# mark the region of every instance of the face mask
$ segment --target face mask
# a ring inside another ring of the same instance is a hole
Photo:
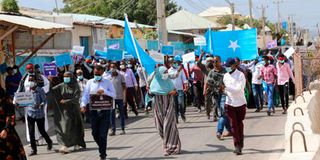
[[[132,66],[133,65],[129,64],[128,63],[127,68],[132,68]]]
[[[280,64],[282,64],[286,61],[283,60],[278,62],[282,63]]]
[[[125,69],[125,65],[120,65],[120,69]]]
[[[167,73],[165,74],[163,74],[162,77],[163,80],[167,80],[169,76],[169,74]]]
[[[115,68],[113,68],[109,70],[111,71],[109,72],[113,73],[117,71]]]
[[[78,78],[78,80],[81,80],[79,81],[83,80],[83,76],[81,75],[79,75]]]
[[[178,68],[180,66],[176,63],[174,63],[173,66],[173,68]]]
[[[15,69],[13,71],[15,75],[17,73],[17,69]]]
[[[70,83],[71,79],[70,77],[64,77],[64,83],[67,83],[65,84]]]
[[[96,75],[94,75],[94,80],[96,81],[100,81],[102,78],[102,76]]]
[[[202,60],[201,63],[205,65],[207,61],[206,60]]]
[[[261,61],[261,65],[265,66],[266,64],[266,62],[265,61]]]
[[[230,67],[226,67],[226,70],[228,73],[232,71],[232,68]]]
[[[29,83],[29,87],[32,88],[36,86],[36,83],[32,81],[30,82]]]

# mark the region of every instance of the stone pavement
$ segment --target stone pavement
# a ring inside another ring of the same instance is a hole
[[[154,121],[152,114],[146,116],[132,117],[126,128],[127,135],[118,135],[111,137],[108,136],[108,158],[115,160],[119,159],[134,160],[173,159],[196,160],[231,160],[235,159],[240,160],[274,160],[279,158],[284,149],[283,141],[284,137],[284,127],[286,116],[281,114],[280,108],[277,108],[275,116],[267,117],[265,111],[255,114],[253,109],[248,109],[245,121],[245,145],[242,156],[236,156],[232,153],[233,149],[233,142],[230,136],[221,141],[217,140],[215,133],[217,124],[216,122],[208,121],[204,113],[197,113],[196,109],[192,107],[188,107],[187,112],[187,123],[180,122],[178,126],[182,145],[182,154],[175,156],[163,157],[162,152],[162,143],[158,134],[155,128]],[[99,160],[98,148],[91,135],[91,131],[88,127],[85,131],[85,138],[87,145],[87,149],[83,151],[73,152],[63,155],[54,151],[46,151],[46,146],[38,146],[38,155],[27,158],[31,160]],[[30,147],[25,146],[26,153],[30,153]],[[55,142],[54,149],[59,149],[59,146]],[[19,133],[21,137],[25,136],[25,132]],[[56,142],[55,135],[51,138]]]

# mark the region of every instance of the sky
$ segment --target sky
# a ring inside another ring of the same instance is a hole
[[[310,29],[310,30],[314,36],[317,30],[316,25],[319,21],[320,24],[320,14],[318,8],[320,5],[320,0],[282,0],[282,3],[280,5],[280,12],[282,21],[288,20],[288,16],[292,15],[294,20],[297,24],[297,26]],[[225,0],[173,0],[184,9],[190,12],[197,14],[211,6],[215,6],[219,7],[224,6],[228,6]],[[269,7],[266,10],[266,15],[267,19],[273,22],[277,22],[277,8],[273,1],[275,0],[253,0],[253,13],[255,18],[261,18],[261,11],[262,10],[258,9],[262,4]],[[55,6],[55,0],[18,0],[20,6],[28,7],[52,11]],[[244,15],[249,15],[248,0],[229,0],[235,3],[235,10],[240,13]],[[61,8],[64,6],[62,0],[58,0],[58,7]]]

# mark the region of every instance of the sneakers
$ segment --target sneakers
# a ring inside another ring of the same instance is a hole
[[[260,112],[260,110],[258,109],[256,110],[254,111],[256,112]]]
[[[125,130],[122,130],[120,134],[121,135],[122,135],[126,134]]]
[[[185,116],[181,116],[182,119],[185,124],[186,120]]]
[[[271,116],[271,112],[269,111],[267,111],[267,115],[270,116]]]
[[[59,149],[60,154],[61,153],[66,154],[70,152],[68,148],[69,147],[63,146]]]
[[[37,155],[37,151],[30,151],[32,152],[28,155],[31,156]]]
[[[222,134],[219,132],[217,132],[216,136],[218,140],[222,140]]]
[[[242,155],[242,151],[241,151],[240,147],[235,147],[234,153],[237,155]]]
[[[116,136],[115,131],[111,131],[109,134],[109,136],[115,136],[115,134]]]

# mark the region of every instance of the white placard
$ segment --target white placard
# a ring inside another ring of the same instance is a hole
[[[71,49],[71,54],[74,55],[83,55],[85,48],[84,46],[73,46],[72,51]]]
[[[22,107],[26,107],[32,105],[34,105],[35,104],[34,99],[33,93],[31,92],[19,92],[15,93],[14,99],[15,103]]]
[[[192,52],[182,55],[183,61],[183,63],[194,62],[195,60],[195,53],[193,52]]]
[[[288,58],[292,56],[292,55],[295,51],[296,50],[292,47],[291,47],[283,54]]]
[[[206,41],[205,37],[201,37],[203,36],[199,37],[195,37],[194,40],[194,45],[197,46],[205,46],[206,45]]]
[[[164,54],[159,53],[156,51],[149,51],[149,53],[150,57],[154,59],[156,62],[160,63],[164,63]]]

